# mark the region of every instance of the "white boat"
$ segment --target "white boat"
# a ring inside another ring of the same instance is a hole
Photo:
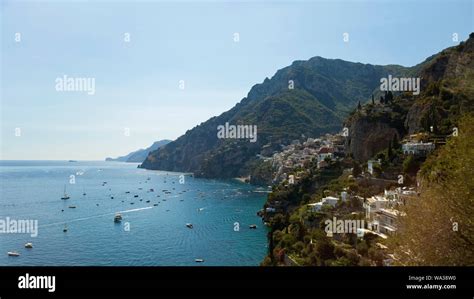
[[[66,185],[64,185],[64,193],[63,197],[61,197],[62,200],[66,200],[70,198],[68,194],[66,192]]]
[[[9,257],[10,256],[14,256],[17,257],[21,255],[19,253],[14,251],[11,251],[7,253]]]
[[[115,222],[117,223],[122,221],[122,215],[119,213],[117,213],[114,217],[114,222]]]
[[[191,229],[193,228],[193,224],[189,223],[186,223],[186,226]]]
[[[33,244],[31,243],[26,243],[25,246],[25,248],[29,248],[29,249],[33,248]]]
[[[257,225],[253,224],[248,227],[251,229],[256,229],[257,227]]]

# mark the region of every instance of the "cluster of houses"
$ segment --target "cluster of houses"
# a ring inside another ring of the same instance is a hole
[[[289,145],[284,147],[282,151],[273,155],[272,160],[272,166],[275,171],[273,182],[277,183],[282,181],[288,179],[288,174],[295,172],[295,169],[304,168],[311,162],[316,161],[318,168],[323,168],[328,166],[328,161],[344,156],[344,137],[339,134],[333,135],[327,134],[319,138],[307,138],[307,140],[303,142],[296,140]]]
[[[383,194],[373,196],[369,198],[365,199],[359,196],[353,196],[364,203],[363,204],[364,214],[367,227],[364,231],[376,234],[385,239],[389,235],[395,233],[399,229],[397,225],[400,217],[404,216],[404,213],[400,211],[400,207],[405,204],[408,200],[412,200],[417,197],[417,192],[412,188],[403,187],[392,190],[385,190]],[[320,212],[324,206],[331,207],[335,207],[340,202],[344,202],[349,199],[349,195],[346,191],[342,191],[340,197],[332,196],[325,197],[319,202],[307,204],[312,212]]]

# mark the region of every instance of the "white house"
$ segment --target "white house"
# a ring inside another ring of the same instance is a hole
[[[320,202],[308,204],[312,209],[313,212],[316,212],[321,210],[324,204],[325,205],[335,207],[337,203],[340,199],[336,197],[329,196],[324,198],[320,201]]]
[[[307,205],[310,206],[313,212],[317,212],[321,210],[323,205],[323,202],[318,202],[316,203],[312,203]]]
[[[346,191],[342,191],[341,194],[341,198],[343,202],[347,201],[347,197],[348,193]]]
[[[379,165],[380,167],[381,163],[380,159],[378,160],[368,160],[367,165],[368,163],[368,171],[372,176],[373,174],[373,168],[375,165]]]
[[[378,212],[380,209],[388,207],[389,201],[386,197],[382,196],[373,196],[369,198],[368,198],[364,204],[363,205],[364,210],[365,208],[366,214],[366,219],[370,221],[374,219],[374,213]]]
[[[435,149],[435,144],[430,142],[428,143],[418,142],[420,143],[414,142],[409,142],[402,145],[402,150],[404,154],[412,154],[418,156],[425,156],[429,153]]]
[[[335,207],[337,203],[339,200],[339,198],[330,196],[326,197],[322,199],[323,204],[327,204],[333,206],[331,207]]]

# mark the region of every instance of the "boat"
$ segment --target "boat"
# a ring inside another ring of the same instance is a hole
[[[78,162],[75,160],[71,160],[67,161],[72,163],[73,162]]]
[[[146,203],[150,203],[150,200],[147,200]]]
[[[67,208],[74,209],[77,207],[73,205],[72,205]]]
[[[26,243],[25,245],[25,249],[26,248],[30,249],[33,248],[33,244],[29,242],[30,243]]]
[[[135,198],[139,197],[137,196],[139,195],[134,195]]]
[[[197,263],[201,263],[204,262],[204,259],[195,259],[196,264]]]
[[[158,204],[154,204],[153,206],[158,206]]]
[[[63,197],[61,197],[62,200],[66,200],[70,198],[68,194],[66,192],[66,185],[64,185],[64,193]]]
[[[115,222],[117,223],[122,221],[122,215],[120,213],[116,213],[118,214],[115,214],[114,218],[114,222]]]
[[[193,224],[189,223],[187,223],[186,226],[191,229],[193,228]]]
[[[8,256],[12,256],[17,257],[21,255],[17,252],[15,251],[9,251],[11,252],[7,252]]]
[[[64,229],[63,227],[63,232],[67,232],[68,230],[67,225],[65,225]]]
[[[248,227],[251,229],[256,229],[257,227],[257,225],[253,224]]]

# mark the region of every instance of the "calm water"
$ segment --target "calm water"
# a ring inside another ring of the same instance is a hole
[[[266,230],[256,213],[263,205],[267,194],[251,186],[237,182],[200,179],[185,176],[184,184],[180,184],[180,174],[137,169],[137,164],[110,162],[18,161],[0,161],[0,219],[38,219],[39,229],[37,238],[26,234],[0,234],[0,265],[164,265],[168,266],[199,265],[210,266],[259,265],[267,251]],[[122,224],[114,223],[113,219],[116,212],[121,212],[123,216]],[[70,200],[61,200],[65,184]],[[9,257],[7,251],[18,251],[22,256]],[[34,249],[24,249],[26,242],[33,242]],[[234,222],[239,222],[240,230],[234,231]],[[257,230],[249,229],[249,224],[258,224]],[[70,184],[70,175],[75,175],[75,184]],[[187,228],[185,223],[193,223],[194,229]],[[194,259],[204,259],[204,263],[196,263]],[[172,194],[164,194],[163,189],[169,190]],[[62,232],[66,224],[69,232]],[[72,204],[77,209],[69,209]]]

